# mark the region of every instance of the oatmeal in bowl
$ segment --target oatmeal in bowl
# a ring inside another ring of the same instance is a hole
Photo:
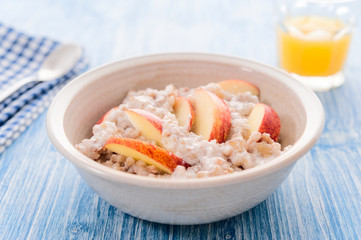
[[[281,150],[281,145],[278,141],[281,127],[281,123],[278,114],[269,106],[259,102],[260,89],[256,86],[246,81],[233,79],[217,82],[194,88],[178,87],[167,85],[164,89],[160,90],[149,88],[137,91],[130,91],[121,104],[112,108],[104,114],[93,128],[93,135],[83,140],[76,146],[79,151],[97,162],[116,170],[144,176],[167,178],[199,178],[224,175],[248,169],[269,161],[282,154],[285,150]]]
[[[122,211],[136,217],[155,222],[171,224],[199,224],[213,222],[237,215],[255,206],[266,199],[287,177],[298,160],[311,149],[321,135],[324,124],[323,108],[316,95],[289,75],[273,67],[245,59],[210,54],[188,53],[152,55],[110,63],[90,71],[73,80],[59,92],[49,108],[47,118],[48,135],[57,150],[74,166],[81,177],[101,198]]]

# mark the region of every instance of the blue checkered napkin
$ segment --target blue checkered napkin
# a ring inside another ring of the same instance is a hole
[[[52,99],[61,88],[71,79],[78,75],[86,69],[87,65],[87,61],[83,56],[74,67],[64,76],[53,81],[38,83],[29,83],[0,103],[0,153],[16,139],[49,105]],[[61,43],[42,37],[32,37],[0,23],[0,91],[2,91],[17,81],[25,77],[30,76],[37,71],[47,55],[48,55]]]

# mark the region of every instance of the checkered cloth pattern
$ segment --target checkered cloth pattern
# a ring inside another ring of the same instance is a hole
[[[48,107],[51,101],[58,91],[70,80],[84,71],[87,67],[87,61],[83,55],[81,58],[69,72],[62,77],[49,82],[33,82],[26,85],[0,103],[0,154]],[[30,76],[36,72],[44,60],[60,43],[44,37],[36,37],[30,36],[18,31],[13,28],[0,23],[0,92],[21,79]]]

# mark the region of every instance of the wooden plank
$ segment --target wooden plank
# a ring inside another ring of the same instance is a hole
[[[360,48],[361,32],[356,30],[345,70],[347,81],[341,88],[318,94],[326,113],[326,124],[324,132],[316,146],[298,162],[288,179],[268,199],[244,214],[211,224],[188,226],[175,226],[153,223],[132,217],[116,209],[97,196],[82,180],[72,165],[57,152],[48,139],[45,128],[46,114],[42,114],[0,157],[0,239],[361,239],[361,137],[361,113],[359,105],[361,98],[359,91],[361,87]],[[277,64],[273,18],[273,5],[272,1],[174,1],[63,1],[40,0],[36,2],[3,0],[0,9],[1,20],[33,34],[44,35],[63,41],[74,41],[84,46],[93,67],[114,60],[160,52],[187,51],[210,52],[243,57],[273,65]]]

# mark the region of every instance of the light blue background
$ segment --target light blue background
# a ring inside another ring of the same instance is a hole
[[[359,27],[355,33],[345,71],[347,81],[341,88],[318,94],[326,112],[326,124],[324,132],[316,146],[301,159],[283,185],[265,201],[246,213],[217,223],[194,226],[174,226],[152,223],[134,218],[114,208],[98,197],[82,180],[71,164],[62,157],[51,144],[47,136],[45,126],[46,114],[42,114],[0,157],[0,239],[184,239],[361,239],[361,112],[360,108],[361,70],[361,35]],[[116,60],[147,54],[169,52],[210,52],[247,58],[277,66],[273,1],[260,0],[252,1],[222,1],[208,0],[165,1],[159,0],[149,1],[41,0],[32,1],[20,0],[0,0],[0,21],[30,34],[49,37],[64,42],[76,42],[84,47],[92,67]]]

